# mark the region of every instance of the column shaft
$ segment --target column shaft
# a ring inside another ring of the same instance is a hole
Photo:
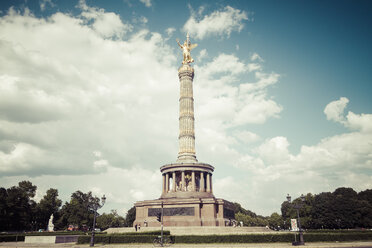
[[[212,180],[212,173],[210,176],[210,192],[213,193]]]
[[[211,174],[207,173],[207,192],[210,193],[211,192],[210,183],[210,175]]]
[[[175,192],[176,190],[176,174],[174,171],[172,174],[173,183],[172,186],[172,191]]]
[[[186,187],[185,182],[185,173],[183,170],[181,176],[182,177],[181,181],[182,179],[182,186],[181,191],[185,191],[185,185]]]
[[[205,187],[204,176],[204,172],[200,172],[200,187],[199,191],[204,192],[205,192]]]
[[[166,175],[162,174],[162,192],[165,193],[165,176]]]
[[[195,171],[192,171],[192,191],[196,191],[196,187],[195,176]]]
[[[169,190],[169,175],[167,172],[165,176],[166,177],[165,181],[166,179],[166,185],[165,183],[166,187],[166,194]]]

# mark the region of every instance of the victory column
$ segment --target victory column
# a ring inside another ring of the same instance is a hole
[[[161,206],[164,206],[163,215],[164,226],[224,226],[231,222],[234,217],[233,205],[228,201],[221,199],[216,199],[213,194],[212,185],[212,174],[215,168],[209,164],[197,162],[195,149],[194,112],[193,84],[194,68],[189,64],[195,61],[191,56],[191,50],[197,46],[197,44],[192,44],[188,34],[183,44],[176,40],[183,53],[183,60],[181,65],[178,70],[180,85],[179,112],[179,150],[177,159],[175,163],[163,165],[160,169],[162,176],[162,193],[160,199],[135,202],[136,212],[136,219],[133,225],[150,226],[161,226],[156,217],[161,211]]]

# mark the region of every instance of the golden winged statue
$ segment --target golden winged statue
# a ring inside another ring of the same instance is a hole
[[[193,60],[190,54],[190,51],[198,45],[196,44],[191,44],[189,39],[189,35],[187,32],[187,38],[185,42],[184,42],[182,46],[177,38],[177,42],[180,47],[183,51],[183,60],[182,64],[186,64],[194,62],[194,58]]]

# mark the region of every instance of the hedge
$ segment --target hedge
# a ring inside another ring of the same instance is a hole
[[[232,235],[205,235],[201,236],[193,235],[169,236],[169,231],[164,232],[174,243],[259,243],[282,242],[293,242],[295,233],[256,234]],[[372,240],[372,231],[351,231],[349,232],[304,232],[304,238],[305,242],[323,242],[346,241],[361,241]],[[124,233],[108,235],[100,233],[95,235],[95,242],[108,244],[113,243],[152,243],[154,239],[160,235],[160,231],[153,231],[155,232]],[[23,234],[4,234],[0,235],[0,242],[4,242],[25,241],[25,235],[31,235],[22,233]],[[80,235],[78,239],[78,244],[89,243],[91,236],[89,235]],[[51,235],[62,235],[62,232],[56,232],[47,234]],[[73,234],[75,232],[68,232],[69,234]],[[43,235],[47,233],[39,233]]]
[[[305,242],[312,242],[333,241],[359,241],[364,240],[362,241],[368,240],[372,240],[372,232],[361,232],[355,233],[357,232],[347,233],[343,233],[339,232],[341,233],[310,233],[304,234],[304,238]]]
[[[137,235],[135,236],[140,235],[140,236],[147,235],[161,235],[161,231],[160,230],[156,230],[156,231],[138,232],[134,232],[120,233],[114,233],[110,235],[128,235],[132,236]],[[163,235],[170,235],[170,231],[168,230],[164,230],[163,233]]]
[[[199,236],[189,235],[175,236],[175,242],[178,243],[257,243],[280,242],[293,242],[295,233],[289,233],[283,234],[259,234],[237,235],[217,235]],[[372,232],[366,232],[364,233],[305,233],[304,238],[305,242],[343,241],[372,240]],[[295,234],[298,235],[298,233]]]
[[[278,233],[276,234],[257,234],[235,235],[205,235],[201,236],[193,235],[169,236],[173,242],[178,243],[261,243],[284,242],[290,242],[294,241],[294,235],[299,233]],[[344,241],[349,241],[372,240],[372,232],[361,232],[355,233],[304,233],[304,238],[305,242],[321,242]],[[158,235],[126,235],[119,234],[115,235],[95,235],[95,243],[103,243],[107,244],[112,243],[152,243],[153,241]],[[78,240],[79,244],[90,242],[90,236],[80,236]]]
[[[25,233],[26,236],[51,236],[68,235],[84,235],[88,232],[78,231],[57,231],[55,232],[37,232]],[[90,234],[90,232],[87,233]]]
[[[153,243],[154,239],[158,237],[158,235],[96,235],[95,238],[95,243],[102,243],[106,244],[115,243]],[[77,243],[80,244],[89,243],[91,237],[89,236],[80,236]]]
[[[15,234],[13,235],[0,235],[0,242],[11,242],[24,241],[25,239],[25,235],[23,234],[18,234],[20,235]]]
[[[258,234],[236,235],[207,235],[203,236],[189,235],[175,236],[175,242],[178,243],[257,243],[280,242],[292,242],[294,234],[289,233],[284,234]]]
[[[372,231],[367,229],[308,229],[307,228],[306,233],[357,233],[370,232],[368,233],[372,234]]]

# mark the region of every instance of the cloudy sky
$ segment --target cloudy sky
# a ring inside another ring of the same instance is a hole
[[[178,109],[179,85],[177,70],[182,60],[182,54],[176,42],[176,37],[183,41],[188,31],[193,42],[199,45],[193,51],[195,74],[194,82],[196,149],[198,160],[214,166],[214,196],[241,203],[243,207],[262,215],[280,212],[280,205],[288,192],[295,198],[301,194],[333,191],[338,187],[351,187],[358,191],[372,188],[372,32],[372,3],[368,1],[161,1],[152,0],[91,1],[22,0],[0,2],[0,187],[10,187],[22,180],[29,180],[38,186],[36,200],[40,199],[50,187],[56,188],[65,202],[75,190],[107,196],[107,203],[102,210],[106,212],[116,208],[123,215],[137,201],[159,198],[161,191],[161,176],[159,167],[176,161],[178,149]]]

